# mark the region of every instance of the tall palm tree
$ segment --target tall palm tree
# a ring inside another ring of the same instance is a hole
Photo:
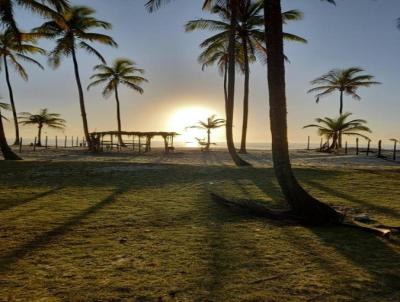
[[[227,102],[227,91],[228,53],[228,45],[227,41],[215,41],[208,45],[201,45],[202,48],[205,48],[203,52],[198,56],[198,61],[202,66],[202,71],[206,68],[215,64],[218,66],[219,73],[223,76],[224,98],[225,102]],[[243,72],[244,60],[241,46],[238,42],[236,45],[236,52],[237,52],[235,57],[237,62],[237,65]],[[255,60],[252,56],[249,60]]]
[[[361,119],[357,119],[348,121],[347,119],[353,114],[349,113],[345,113],[336,118],[331,118],[327,117],[323,118],[317,118],[316,121],[319,124],[310,124],[303,127],[304,128],[317,128],[319,135],[325,137],[327,141],[331,140],[331,144],[328,148],[328,151],[335,150],[339,148],[339,135],[355,136],[364,138],[369,140],[369,137],[361,133],[363,132],[367,132],[371,133],[371,130],[365,125],[368,121]]]
[[[220,119],[215,115],[211,115],[213,116],[208,117],[206,122],[202,121],[198,121],[198,124],[190,127],[188,128],[205,129],[207,132],[207,140],[205,144],[205,150],[208,151],[210,150],[210,146],[212,145],[211,140],[211,131],[222,127],[226,124],[224,119]]]
[[[342,222],[343,216],[328,205],[311,196],[298,182],[293,173],[290,160],[287,133],[287,113],[285,79],[285,60],[283,42],[283,20],[282,15],[281,0],[262,0],[264,5],[265,42],[268,47],[268,60],[267,58],[270,113],[270,119],[272,139],[272,148],[274,167],[276,176],[285,198],[292,210],[304,223],[316,225],[331,224],[337,224]],[[148,0],[147,5],[150,11],[154,10],[161,4],[170,0]],[[230,39],[231,45],[230,58],[232,58],[234,40]],[[230,60],[230,72],[234,74],[234,69]],[[335,4],[335,0],[321,0]]]
[[[12,31],[16,37],[20,37],[21,35],[16,22],[14,18],[14,9],[17,5],[28,9],[43,16],[50,17],[56,17],[58,16],[57,12],[68,8],[69,1],[67,0],[8,0],[0,0],[0,22],[8,29]]]
[[[9,146],[7,142],[3,124],[3,119],[5,119],[5,118],[2,114],[2,109],[5,110],[10,110],[11,106],[9,104],[3,103],[0,102],[0,149],[2,152],[4,159],[9,160],[20,160],[21,158],[13,152],[13,151]]]
[[[114,92],[117,108],[117,114],[118,132],[122,131],[121,123],[120,106],[119,93],[118,89],[120,85],[122,85],[134,90],[143,95],[144,90],[142,89],[141,84],[149,81],[140,75],[144,75],[144,70],[136,67],[136,64],[131,60],[124,58],[117,58],[111,67],[105,64],[101,64],[94,67],[94,71],[98,72],[90,78],[94,81],[87,87],[88,91],[92,87],[102,84],[104,84],[103,96],[107,98]],[[124,145],[121,134],[118,136],[120,145]]]
[[[45,23],[33,31],[50,39],[56,39],[56,45],[50,54],[49,62],[55,69],[60,65],[62,57],[72,57],[75,75],[79,96],[79,101],[85,137],[90,150],[92,146],[86,112],[84,96],[77,58],[77,49],[83,49],[88,53],[96,56],[104,65],[106,62],[102,55],[94,48],[89,44],[95,42],[111,46],[116,47],[117,43],[109,36],[99,33],[91,32],[91,30],[100,28],[105,29],[111,29],[111,24],[107,22],[99,20],[94,17],[95,11],[89,7],[79,6],[73,6],[67,11],[61,11],[59,17]]]
[[[269,102],[270,106],[270,120],[272,139],[272,148],[274,168],[277,179],[286,200],[292,209],[304,223],[316,225],[331,224],[337,224],[342,222],[343,216],[328,205],[311,196],[299,183],[293,173],[289,153],[287,133],[287,112],[285,74],[285,63],[283,37],[283,26],[281,0],[264,0],[264,11],[266,35],[266,45],[268,45],[268,57],[267,61],[268,75]],[[334,0],[325,0],[333,4]]]
[[[34,114],[27,112],[20,113],[20,117],[19,117],[21,125],[36,125],[38,128],[37,142],[37,146],[42,146],[41,141],[41,136],[43,127],[46,126],[49,128],[54,129],[64,130],[66,121],[60,117],[61,115],[57,113],[50,113],[46,107],[45,109],[41,109],[38,113]]]
[[[382,84],[379,82],[373,81],[374,76],[365,74],[359,74],[365,70],[358,67],[353,67],[345,69],[334,69],[323,75],[313,80],[311,84],[317,86],[307,91],[310,93],[317,92],[316,99],[317,104],[321,97],[332,94],[338,90],[340,97],[340,101],[339,114],[343,114],[343,102],[344,94],[351,95],[355,100],[359,100],[362,98],[357,94],[357,90],[361,87],[369,87],[375,85]]]
[[[237,43],[240,45],[241,50],[242,70],[244,74],[244,90],[242,135],[240,153],[247,153],[246,147],[248,122],[249,102],[250,63],[255,61],[257,55],[264,62],[266,59],[266,49],[263,42],[265,36],[263,29],[262,3],[245,0],[241,0],[239,4],[237,23],[234,29]],[[207,47],[214,44],[228,41],[231,29],[230,20],[230,12],[227,7],[217,5],[212,8],[212,12],[219,15],[219,20],[201,19],[190,21],[186,24],[186,31],[190,31],[207,29],[213,31],[217,31],[217,33],[203,42],[200,47]],[[284,19],[285,23],[289,20],[298,20],[302,18],[302,13],[295,10],[284,12]],[[305,39],[292,34],[285,33],[284,36],[286,40],[296,41],[306,43]]]
[[[1,58],[0,62],[0,66],[3,65],[4,67],[5,74],[14,121],[15,133],[15,138],[14,145],[19,145],[19,131],[17,113],[13,91],[11,83],[9,68],[8,64],[10,63],[18,74],[26,81],[28,80],[28,74],[20,62],[21,61],[32,63],[42,69],[44,68],[40,63],[28,55],[40,54],[44,55],[46,54],[45,50],[34,45],[35,41],[29,34],[23,35],[21,37],[17,37],[14,31],[8,29],[5,31],[0,33],[0,54]]]

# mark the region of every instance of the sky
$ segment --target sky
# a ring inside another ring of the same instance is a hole
[[[307,93],[311,80],[334,68],[361,67],[383,84],[379,86],[360,89],[361,102],[345,97],[345,111],[352,112],[354,117],[368,120],[373,140],[379,139],[400,138],[400,31],[396,27],[396,20],[400,15],[400,0],[338,0],[337,7],[314,0],[283,0],[284,10],[298,9],[304,12],[304,20],[286,25],[285,31],[299,35],[307,39],[309,44],[286,43],[285,51],[291,62],[286,65],[289,135],[290,142],[305,142],[309,134],[316,143],[319,139],[314,129],[302,130],[303,126],[318,117],[337,117],[339,108],[339,94],[323,98],[317,105],[313,96]],[[197,61],[200,50],[198,45],[211,33],[207,32],[184,33],[184,25],[187,21],[201,17],[209,17],[201,11],[201,0],[177,0],[150,15],[144,8],[145,0],[75,0],[71,3],[93,7],[98,18],[112,23],[113,29],[106,32],[120,44],[117,49],[94,44],[109,62],[118,57],[128,57],[146,70],[145,77],[150,81],[143,86],[145,92],[142,96],[128,89],[120,89],[123,128],[128,131],[174,131],[185,132],[184,128],[195,124],[197,120],[211,114],[224,115],[222,79],[214,66],[203,71]],[[11,77],[18,112],[36,112],[42,107],[61,114],[68,122],[65,133],[45,130],[46,135],[82,136],[82,127],[76,86],[71,58],[64,59],[60,68],[54,71],[46,65],[46,58],[37,57],[47,67],[44,71],[26,64],[30,79],[25,83],[12,71]],[[256,62],[251,67],[250,108],[248,142],[270,142],[266,72],[266,66]],[[85,93],[90,131],[104,131],[116,129],[115,102],[113,98],[103,99],[100,87]],[[237,77],[234,130],[236,141],[240,141],[241,129],[243,77]],[[79,51],[78,56],[82,81],[85,87],[89,84],[93,66],[99,63],[97,59]],[[24,10],[17,10],[17,20],[20,27],[26,30],[39,25],[44,20]],[[8,100],[4,72],[0,72],[0,92],[4,102]],[[22,137],[31,138],[35,136],[36,128],[24,126],[21,130]],[[38,44],[48,50],[55,45],[50,41],[42,41]],[[7,137],[13,137],[12,124],[6,123]],[[223,141],[223,131],[219,130],[215,135],[216,140]],[[186,134],[180,139],[189,140],[194,138]]]

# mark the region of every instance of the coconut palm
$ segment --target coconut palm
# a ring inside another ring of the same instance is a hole
[[[262,3],[247,0],[239,1],[238,16],[235,31],[236,39],[241,48],[242,65],[242,70],[244,74],[244,90],[242,135],[240,153],[247,153],[246,147],[249,105],[250,63],[255,61],[256,55],[264,62],[266,58],[266,50],[263,43],[265,35],[262,28],[263,22],[263,17],[261,13],[263,9]],[[219,20],[201,19],[190,21],[186,24],[186,31],[190,31],[208,29],[218,33],[204,41],[200,46],[204,48],[217,43],[226,43],[229,39],[229,34],[232,28],[230,25],[230,10],[225,6],[215,5],[211,11],[219,16]],[[295,10],[284,12],[284,21],[293,20],[298,20],[302,18],[302,13]],[[285,33],[285,39],[293,41],[306,42],[304,39],[295,35]]]
[[[331,145],[327,147],[327,151],[336,150],[339,148],[339,135],[355,136],[364,138],[369,141],[369,137],[363,134],[363,132],[371,133],[371,131],[366,125],[367,121],[362,119],[347,120],[353,114],[349,113],[345,113],[336,118],[331,118],[327,117],[323,118],[317,118],[316,121],[319,124],[310,124],[303,127],[304,128],[317,128],[319,135],[323,137],[328,141],[331,141]]]
[[[38,127],[37,146],[42,146],[41,141],[41,136],[43,127],[46,126],[49,128],[54,129],[64,130],[66,121],[60,117],[61,115],[57,113],[50,113],[46,107],[45,109],[41,109],[38,113],[34,114],[27,112],[20,113],[19,119],[21,124],[26,126],[29,125],[34,125]]]
[[[98,72],[90,78],[94,81],[87,87],[88,91],[92,87],[104,84],[103,96],[107,98],[114,92],[117,108],[117,114],[118,132],[122,132],[120,110],[119,89],[120,85],[130,88],[143,95],[144,91],[141,86],[144,83],[149,81],[140,75],[144,75],[144,70],[136,67],[136,64],[131,60],[124,58],[119,58],[114,61],[113,66],[108,66],[105,64],[101,64],[94,67],[94,71]],[[121,134],[118,136],[120,145],[124,145]]]
[[[213,116],[208,117],[206,122],[202,121],[199,121],[198,124],[190,127],[188,128],[205,129],[207,132],[207,140],[204,144],[205,147],[204,150],[208,151],[210,150],[210,146],[215,143],[211,143],[211,132],[212,130],[220,128],[226,125],[226,124],[224,119],[217,118],[217,116],[215,115],[211,115]],[[199,143],[203,144],[202,140],[196,138],[199,142]]]
[[[2,109],[5,110],[10,110],[11,108],[10,104],[2,103],[0,101],[0,148],[2,152],[4,159],[9,160],[20,160],[21,158],[12,151],[7,142],[3,124],[3,119],[7,119],[2,115]]]
[[[91,46],[91,43],[96,42],[102,44],[117,47],[116,42],[109,36],[99,33],[91,32],[91,30],[100,28],[105,29],[111,29],[111,24],[107,22],[99,20],[94,17],[95,11],[89,7],[81,6],[73,6],[67,11],[61,11],[59,17],[45,23],[33,31],[50,39],[56,39],[56,45],[50,54],[49,62],[55,69],[60,65],[62,57],[72,57],[74,68],[75,77],[79,95],[79,101],[85,137],[90,150],[92,146],[86,112],[84,96],[79,70],[77,55],[77,50],[82,49],[88,53],[94,55],[104,64],[106,63],[105,59],[96,49]]]
[[[0,62],[0,66],[3,65],[7,84],[14,121],[15,133],[15,138],[14,145],[19,145],[19,131],[17,113],[13,90],[12,88],[9,69],[9,64],[11,64],[23,80],[28,81],[28,75],[24,67],[20,62],[22,61],[34,64],[43,70],[43,66],[37,61],[28,55],[40,54],[44,55],[46,54],[45,50],[34,45],[35,41],[29,34],[18,37],[16,36],[14,31],[8,29],[5,31],[0,33],[0,54],[1,58]]]
[[[287,133],[287,112],[285,74],[285,60],[283,42],[283,24],[281,0],[264,0],[264,8],[265,42],[268,47],[268,56],[267,60],[270,115],[270,120],[272,139],[272,149],[274,168],[275,174],[284,196],[290,206],[292,211],[303,223],[316,225],[333,224],[337,224],[343,222],[343,216],[328,205],[311,196],[299,183],[293,173],[290,160]],[[170,0],[149,0],[146,5],[150,11],[155,9],[161,4]],[[230,75],[234,72],[232,56],[234,52],[234,39],[230,39],[230,62],[229,67]],[[335,0],[321,0],[335,4]]]
[[[338,91],[340,96],[340,103],[339,114],[343,114],[343,102],[344,94],[350,95],[353,98],[360,101],[361,97],[357,94],[357,90],[361,87],[369,87],[373,85],[382,84],[379,82],[373,81],[374,76],[365,74],[359,74],[365,71],[358,67],[352,67],[345,69],[334,69],[312,81],[311,84],[317,86],[307,91],[310,93],[317,92],[316,98],[316,102],[319,102],[320,98]]]
[[[14,9],[17,5],[28,9],[31,11],[47,17],[51,16],[56,17],[58,16],[57,12],[68,8],[69,0],[5,0],[0,0],[0,21],[2,25],[13,32],[16,37],[21,36],[16,22],[14,18]]]

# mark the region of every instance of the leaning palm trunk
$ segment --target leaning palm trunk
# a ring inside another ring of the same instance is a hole
[[[14,123],[15,133],[15,138],[14,145],[19,145],[20,141],[19,130],[19,126],[16,108],[14,100],[14,96],[12,88],[10,79],[8,66],[6,56],[3,56],[4,67],[5,69],[6,80],[9,92],[10,101],[12,109]]]
[[[268,56],[268,79],[269,89],[270,119],[272,138],[272,148],[274,168],[276,176],[285,198],[294,212],[304,223],[320,225],[331,223],[335,224],[341,222],[343,216],[332,208],[314,198],[303,189],[294,176],[291,166],[288,147],[287,130],[287,113],[285,83],[285,75],[282,24],[281,4],[281,0],[265,0],[265,18],[266,42],[269,51]]]
[[[75,49],[72,49],[72,57],[73,59],[75,76],[78,89],[80,106],[81,113],[83,124],[85,138],[88,145],[89,150],[92,150],[92,144],[91,139],[88,128],[87,116],[86,113],[84,97],[81,81],[80,79],[79,68],[76,56]]]
[[[243,112],[243,119],[242,130],[241,147],[239,153],[246,154],[247,152],[246,144],[247,138],[248,117],[249,109],[249,89],[250,71],[247,45],[247,41],[245,37],[243,37],[242,40],[242,47],[244,52],[243,57],[244,55],[244,89]]]
[[[235,87],[235,30],[237,15],[237,0],[231,0],[231,29],[229,38],[228,53],[228,80],[227,97],[227,101],[225,105],[226,109],[226,138],[227,142],[228,150],[234,162],[238,166],[247,166],[250,164],[245,161],[238,156],[234,143],[233,134],[233,117],[234,109]]]
[[[13,152],[11,148],[8,145],[5,134],[4,130],[3,123],[1,115],[1,111],[0,114],[0,148],[2,152],[3,156],[5,160],[21,160],[21,158]]]
[[[38,137],[37,146],[41,147],[42,145],[41,140],[43,125],[39,125],[38,128]]]
[[[119,97],[118,93],[118,89],[116,86],[115,91],[115,95],[117,107],[117,116],[118,130],[119,134],[118,137],[119,143],[121,146],[125,146],[125,145],[122,139],[122,135],[120,134],[122,130],[121,122],[120,105]]]

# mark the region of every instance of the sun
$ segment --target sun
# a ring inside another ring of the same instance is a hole
[[[177,138],[177,141],[184,143],[186,147],[194,147],[198,146],[196,138],[204,139],[206,135],[205,131],[201,129],[194,129],[189,127],[196,125],[200,121],[205,121],[209,117],[217,113],[209,108],[203,107],[185,107],[177,110],[172,114],[168,122],[168,129],[169,129],[180,134]]]

